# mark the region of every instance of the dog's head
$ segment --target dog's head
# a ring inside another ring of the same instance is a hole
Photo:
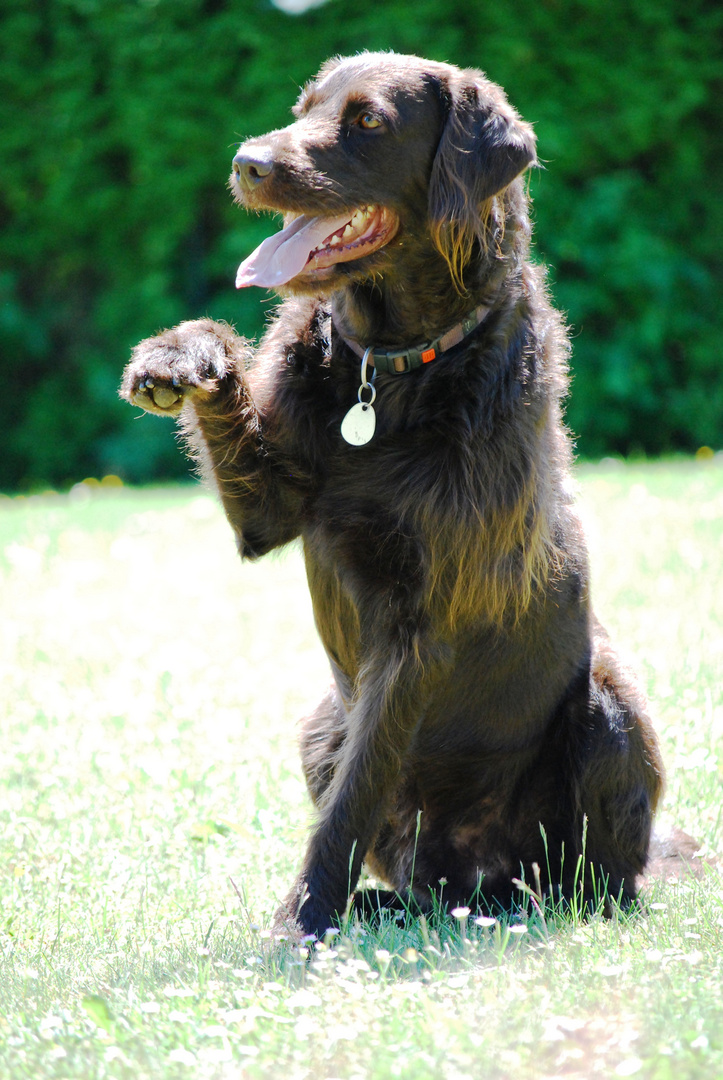
[[[487,219],[492,200],[535,161],[534,134],[510,107],[502,90],[475,71],[390,53],[370,54],[326,62],[316,79],[304,89],[294,110],[297,120],[289,126],[243,143],[234,159],[230,184],[235,197],[247,208],[279,211],[285,216],[285,230],[266,241],[240,266],[237,284],[284,288],[297,292],[334,290],[349,282],[369,279],[389,271],[403,246],[428,245],[444,257],[454,280],[461,285],[463,267],[473,256],[476,244],[486,245]]]

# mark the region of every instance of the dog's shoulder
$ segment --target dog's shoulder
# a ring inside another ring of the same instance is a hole
[[[259,344],[256,362],[289,365],[294,366],[294,361],[313,360],[322,361],[329,350],[329,317],[328,310],[317,297],[289,297],[280,304]]]
[[[331,322],[328,308],[316,297],[290,297],[280,304],[256,350],[255,360],[248,374],[248,381],[255,404],[266,431],[266,437],[303,459],[324,460],[330,452],[329,420],[339,412],[340,390],[331,373]]]

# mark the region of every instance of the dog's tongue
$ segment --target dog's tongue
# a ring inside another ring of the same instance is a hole
[[[350,221],[350,213],[334,218],[301,216],[295,219],[279,233],[268,238],[239,266],[235,283],[237,288],[253,285],[269,288],[281,286],[296,276],[304,269],[312,252],[335,232]]]

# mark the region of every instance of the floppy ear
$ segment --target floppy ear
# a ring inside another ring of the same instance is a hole
[[[448,263],[457,287],[463,292],[462,271],[471,256],[475,240],[485,244],[485,226],[492,197],[502,190],[530,165],[536,162],[535,137],[531,126],[520,119],[499,88],[470,72],[468,80],[448,87],[443,93],[447,100],[448,114],[432,168],[429,190],[429,213],[433,240]]]

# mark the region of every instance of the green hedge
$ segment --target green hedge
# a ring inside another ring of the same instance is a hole
[[[574,388],[567,415],[582,454],[662,452],[720,445],[723,426],[719,300],[723,222],[720,51],[723,10],[710,4],[672,0],[517,0],[513,3],[436,0],[359,5],[337,0],[295,17],[250,0],[4,0],[4,62],[0,74],[0,330],[5,388],[0,463],[0,489],[35,487],[113,472],[133,481],[183,475],[186,467],[174,444],[170,424],[142,417],[116,399],[116,387],[129,350],[138,339],[181,319],[206,314],[228,319],[250,337],[260,334],[270,303],[262,292],[233,290],[235,266],[269,229],[233,206],[225,187],[234,147],[241,138],[286,123],[298,88],[329,54],[388,47],[484,68],[536,128],[545,168],[532,179],[538,251],[550,265],[556,301],[567,312],[575,333]]]

